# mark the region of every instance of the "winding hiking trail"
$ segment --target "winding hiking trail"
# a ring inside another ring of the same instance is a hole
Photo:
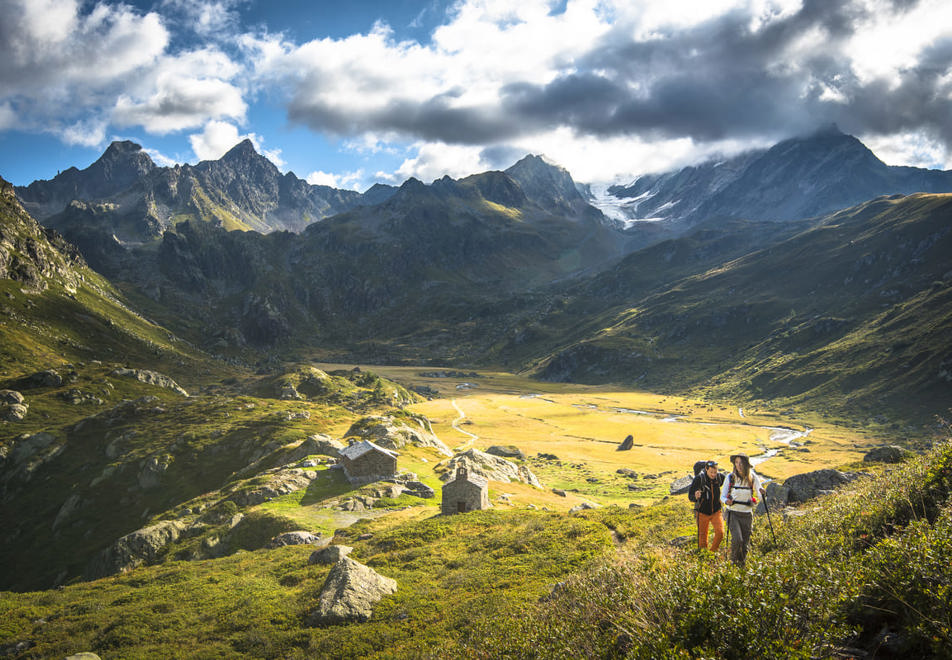
[[[459,452],[463,451],[469,448],[479,437],[478,435],[471,433],[460,428],[459,425],[466,417],[464,412],[457,403],[456,399],[452,399],[451,402],[452,405],[459,415],[451,424],[453,429],[469,437],[469,440],[454,449],[454,451]]]

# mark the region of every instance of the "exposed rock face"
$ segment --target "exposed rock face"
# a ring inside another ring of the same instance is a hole
[[[832,469],[825,469],[791,476],[783,484],[789,491],[789,502],[804,502],[821,495],[826,494],[843,485],[849,483],[862,476],[862,473],[844,472]]]
[[[276,536],[270,541],[267,547],[270,549],[293,545],[312,545],[321,542],[321,537],[305,530],[300,530],[282,533]]]
[[[120,368],[111,373],[115,376],[133,378],[141,382],[172,390],[185,397],[189,396],[187,391],[182,388],[172,379],[159,373],[149,370]]]
[[[17,381],[17,386],[23,389],[48,388],[60,387],[63,383],[63,378],[55,369],[50,369],[25,376]]]
[[[488,448],[485,453],[506,458],[514,458],[524,460],[526,455],[518,448],[512,445],[495,445]]]
[[[432,448],[447,456],[452,456],[452,452],[434,433],[429,421],[424,416],[413,416],[413,421],[407,422],[388,416],[370,416],[356,421],[346,433],[344,437],[357,437],[363,440],[368,440],[384,448],[398,450],[407,445],[412,445]]]
[[[898,463],[913,455],[910,451],[898,446],[892,445],[890,446],[883,446],[874,448],[864,455],[864,462]]]
[[[690,488],[693,478],[689,475],[685,475],[674,480],[670,487],[670,494],[675,495],[686,494]]]
[[[574,507],[569,510],[569,514],[574,514],[580,512],[584,510],[589,510],[593,509],[598,508],[597,504],[586,502],[582,502],[582,503]]]
[[[10,390],[0,390],[0,419],[8,421],[21,421],[27,415],[28,407],[22,394],[16,391]]]
[[[347,445],[341,441],[332,439],[328,436],[316,435],[312,435],[307,438],[301,446],[302,448],[308,450],[306,455],[317,454],[339,458],[340,454],[340,450],[344,449]]]
[[[633,445],[633,436],[629,434],[617,448],[617,451],[627,451],[632,449]]]
[[[310,625],[332,624],[357,621],[364,622],[371,618],[374,606],[385,596],[397,592],[397,584],[395,580],[380,575],[373,570],[348,557],[343,557],[331,570],[320,594],[317,608],[310,613],[309,620]]]
[[[127,572],[141,565],[153,562],[165,546],[177,540],[189,525],[183,521],[164,521],[141,529],[122,537],[92,560],[87,567],[86,575],[88,579],[96,579],[110,575]]]
[[[144,490],[152,489],[160,485],[162,477],[168,469],[173,460],[173,456],[166,454],[150,457],[143,462],[138,478],[139,486]]]
[[[354,548],[342,545],[330,545],[315,551],[311,554],[308,564],[320,564],[329,565],[336,564],[351,553]]]
[[[437,468],[445,470],[440,477],[444,481],[449,481],[455,478],[458,468],[464,467],[469,474],[478,476],[487,480],[505,483],[522,482],[538,488],[543,488],[536,476],[524,465],[518,466],[510,461],[475,449],[470,449],[446,461],[441,462]]]
[[[307,488],[313,480],[319,476],[317,471],[291,468],[292,469],[280,469],[269,473],[269,482],[247,490],[238,490],[227,498],[234,502],[241,507],[254,506],[283,495]]]

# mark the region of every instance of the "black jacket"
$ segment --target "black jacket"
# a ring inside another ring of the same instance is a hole
[[[725,475],[720,473],[712,480],[707,476],[706,472],[702,470],[694,479],[689,490],[688,495],[690,500],[695,503],[695,510],[706,515],[711,515],[721,510],[722,506],[720,499],[720,491],[725,479]],[[701,498],[695,498],[695,492],[701,490]]]

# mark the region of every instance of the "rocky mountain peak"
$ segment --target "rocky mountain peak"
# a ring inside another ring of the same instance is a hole
[[[220,160],[227,162],[244,161],[263,157],[258,153],[250,139],[246,138],[237,144],[224,154]]]
[[[545,208],[551,208],[565,211],[580,204],[586,204],[569,172],[560,166],[548,162],[544,157],[537,155],[528,155],[504,171],[518,183],[529,200]]]

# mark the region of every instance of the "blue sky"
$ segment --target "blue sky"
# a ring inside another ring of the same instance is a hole
[[[866,143],[887,163],[952,168],[952,3],[942,0],[529,0],[338,1],[166,0],[128,2],[64,0],[0,0],[0,176],[22,186],[71,166],[86,167],[116,138],[138,141],[161,166],[217,157],[246,137],[278,166],[312,182],[363,190],[376,181],[398,184],[412,175],[425,181],[507,167],[525,153],[542,153],[585,182],[613,182],[758,147],[834,122]]]

